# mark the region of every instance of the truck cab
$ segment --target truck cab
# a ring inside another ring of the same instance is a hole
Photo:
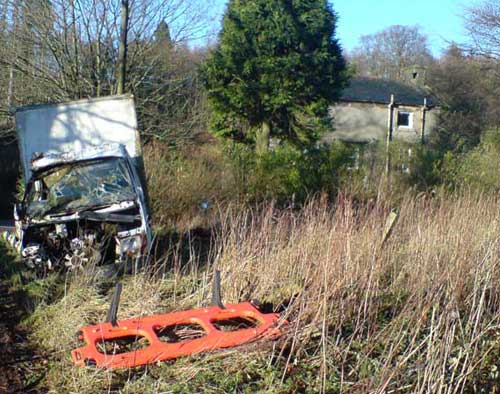
[[[24,194],[22,200],[15,206],[14,215],[16,231],[13,241],[27,266],[39,270],[64,269],[76,269],[88,264],[122,263],[144,257],[149,251],[152,240],[150,221],[144,178],[144,169],[133,100],[132,96],[116,96],[100,99],[84,100],[59,104],[24,107],[16,110],[16,125],[24,175]]]

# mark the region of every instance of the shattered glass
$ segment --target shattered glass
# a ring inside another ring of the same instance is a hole
[[[27,211],[28,216],[37,219],[41,219],[46,215],[63,213],[70,214],[83,209],[89,209],[107,206],[126,201],[132,201],[136,198],[132,181],[126,162],[120,158],[107,159],[65,164],[37,175],[34,180],[26,199]]]

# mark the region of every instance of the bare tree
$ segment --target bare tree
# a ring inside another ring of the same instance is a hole
[[[423,66],[429,66],[432,62],[432,56],[429,49],[427,38],[420,30],[418,26],[408,26],[394,25],[374,34],[362,36],[360,40],[360,44],[353,52],[350,56],[351,63],[355,64],[358,74],[362,76],[366,76],[399,80],[404,80],[408,67],[416,65]]]
[[[127,52],[128,44],[127,39],[128,35],[129,15],[129,0],[121,0],[121,12],[120,35],[120,40],[118,58],[117,85],[117,94],[123,94],[126,79],[127,57]]]
[[[472,50],[477,54],[498,60],[500,60],[500,2],[497,0],[485,0],[480,3],[466,8],[464,16],[465,26],[471,38]]]
[[[0,114],[8,112],[7,96],[13,106],[35,103],[105,95],[127,91],[135,94],[139,109],[147,107],[147,101],[167,103],[166,94],[181,97],[191,91],[183,88],[194,79],[193,67],[184,75],[170,71],[160,72],[162,68],[176,57],[169,54],[191,52],[185,45],[189,40],[200,38],[211,18],[210,7],[212,1],[181,0],[0,0],[0,33],[6,32],[0,43],[0,86],[6,97],[0,97]],[[162,23],[168,28],[169,47],[159,51],[155,34]],[[148,122],[143,123],[163,132],[162,121]],[[8,84],[10,68],[14,74],[10,80],[13,84],[9,94]],[[125,29],[120,28],[123,24],[122,16],[126,16]],[[121,12],[122,6],[126,6],[127,14]],[[153,130],[143,130],[147,133],[153,134]],[[155,115],[161,116],[159,109]],[[125,42],[123,33],[127,33]]]
[[[171,28],[173,42],[183,42],[198,34],[200,27],[207,23],[206,14],[198,9],[208,7],[194,0],[51,0],[3,0],[9,2],[10,9],[18,8],[24,28],[16,32],[11,50],[22,42],[30,50],[23,56],[15,56],[16,69],[27,75],[34,75],[40,80],[45,80],[51,87],[52,93],[58,98],[68,98],[112,93],[119,78],[119,71],[125,66],[131,70],[147,72],[148,68],[142,64],[154,45],[153,39],[155,31],[161,21],[166,20]],[[145,75],[131,75],[128,80],[131,85],[144,79]],[[128,45],[122,46],[123,52],[118,51],[123,40],[122,33],[128,33]],[[127,64],[119,61],[128,51]]]
[[[435,63],[431,68],[428,80],[429,86],[434,96],[438,98],[441,107],[439,123],[437,131],[433,136],[434,142],[443,150],[467,150],[478,144],[482,135],[486,130],[499,127],[500,123],[500,85],[495,74],[495,61],[471,54],[452,44]]]
[[[488,110],[481,115],[487,119],[490,128],[500,128],[500,2],[497,0],[483,0],[475,5],[466,8],[464,14],[465,26],[470,36],[470,41],[466,48],[480,65],[478,81],[478,86],[481,86],[481,96],[488,104]]]

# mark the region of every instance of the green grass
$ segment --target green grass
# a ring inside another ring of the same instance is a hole
[[[5,243],[2,238],[0,241],[0,279],[8,281],[12,283],[16,283],[21,272],[20,261],[18,256],[16,252]]]
[[[47,305],[60,298],[64,288],[64,278],[55,272],[51,273],[42,279],[37,278],[35,274],[21,263],[19,255],[8,245],[4,242],[0,240],[0,278],[8,287],[11,292],[16,294],[19,303],[23,310],[23,313],[32,314],[39,305]]]

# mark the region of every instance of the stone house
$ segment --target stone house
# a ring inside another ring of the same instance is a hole
[[[416,84],[406,84],[395,81],[379,79],[360,78],[352,80],[349,87],[345,89],[338,103],[330,107],[330,115],[334,118],[333,131],[324,136],[325,143],[335,140],[357,143],[367,143],[379,140],[398,140],[424,143],[432,133],[436,126],[439,112],[439,107],[435,99]]]

